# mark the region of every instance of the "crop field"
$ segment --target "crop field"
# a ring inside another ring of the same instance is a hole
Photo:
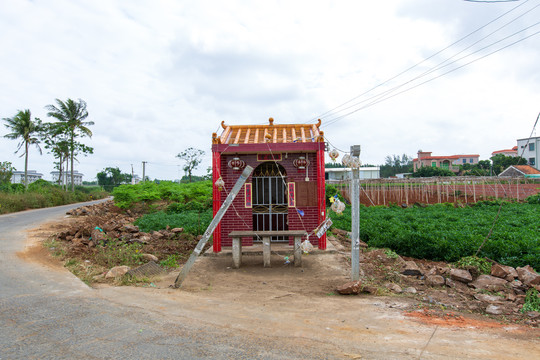
[[[417,206],[404,208],[396,206],[385,207],[381,206],[361,206],[360,215],[360,239],[373,247],[389,248],[401,255],[422,259],[439,260],[453,262],[463,257],[474,255],[485,241],[478,255],[514,267],[528,265],[540,270],[540,203],[513,203],[492,201],[494,202],[480,202],[472,206],[456,207],[452,204],[439,204],[422,207]],[[350,205],[342,215],[338,215],[329,210],[329,214],[336,227],[350,231],[351,227]]]
[[[479,255],[513,267],[528,265],[540,270],[540,195],[528,197],[530,202],[523,203],[494,201],[482,201],[469,205],[446,203],[429,205],[401,207],[396,205],[388,206],[361,206],[360,217],[360,231],[361,239],[372,247],[389,248],[401,255],[417,258],[453,262],[463,257],[474,255],[481,246]],[[177,184],[166,182],[158,184],[149,182],[137,185],[124,185],[115,189],[113,193],[117,205],[125,209],[144,205],[145,214],[135,222],[144,231],[159,230],[167,227],[184,227],[186,232],[196,235],[203,233],[212,218],[212,185],[210,181],[188,184]],[[350,204],[341,216],[329,210],[329,214],[337,228],[350,231],[351,227]],[[327,186],[327,196],[335,195],[339,191],[332,186]]]

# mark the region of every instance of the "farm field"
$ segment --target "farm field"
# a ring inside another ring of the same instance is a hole
[[[514,267],[528,264],[537,269],[540,268],[540,215],[540,204],[518,203],[480,202],[471,206],[455,207],[451,204],[432,205],[423,207],[415,206],[404,208],[396,206],[387,207],[377,206],[361,206],[360,215],[360,238],[371,247],[379,247],[388,248],[403,256],[441,261],[454,262],[463,257],[475,255],[485,239],[485,243],[477,255]],[[335,227],[350,231],[351,222],[349,205],[341,216],[329,211]],[[488,238],[492,225],[493,229]]]

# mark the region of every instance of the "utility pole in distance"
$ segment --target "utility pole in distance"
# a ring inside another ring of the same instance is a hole
[[[361,149],[360,145],[353,145],[350,149],[352,159],[350,161],[352,170],[351,189],[351,268],[351,281],[359,281],[359,239],[360,233],[359,229],[360,211],[360,200],[359,177],[359,172],[360,162],[359,158]]]
[[[144,183],[145,179],[145,164],[148,162],[146,161],[142,161],[143,169],[143,171],[142,176],[143,174],[142,180]]]

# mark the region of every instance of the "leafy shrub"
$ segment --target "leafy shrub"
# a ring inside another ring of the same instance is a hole
[[[525,299],[525,302],[521,310],[522,313],[533,311],[535,311],[540,312],[540,300],[538,291],[534,288],[532,287],[527,291]]]
[[[330,198],[335,196],[336,194],[340,200],[341,201],[345,203],[345,201],[342,195],[335,185],[327,184],[325,186],[326,201],[326,205],[327,207],[331,206]]]
[[[492,264],[487,260],[483,258],[480,258],[476,256],[468,256],[460,259],[456,264],[457,268],[466,269],[473,267],[477,269],[481,274],[491,274],[491,268]]]
[[[538,194],[527,197],[526,200],[529,204],[540,204],[540,193],[538,193]]]
[[[161,211],[147,214],[136,220],[134,224],[139,226],[140,230],[145,232],[156,231],[164,229],[168,226],[172,228],[179,227],[184,227],[184,232],[195,235],[199,235],[203,233],[211,222],[213,217],[212,210],[208,209],[203,212],[191,211],[186,211],[179,213],[168,213]]]

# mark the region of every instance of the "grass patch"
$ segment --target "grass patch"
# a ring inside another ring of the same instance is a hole
[[[96,246],[96,252],[93,258],[95,263],[106,268],[111,268],[115,266],[120,266],[124,265],[132,267],[142,265],[144,262],[142,258],[142,244],[136,243],[127,243],[120,241],[117,239],[110,239],[110,240],[102,242]]]
[[[171,269],[177,268],[179,266],[180,262],[179,261],[183,257],[177,254],[169,254],[166,259],[161,261],[160,264],[163,267]]]

